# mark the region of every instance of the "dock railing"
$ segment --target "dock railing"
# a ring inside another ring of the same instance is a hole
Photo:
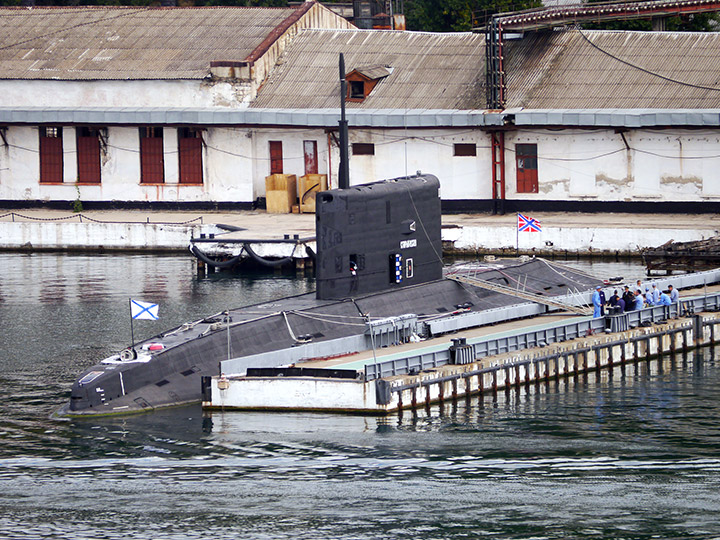
[[[595,334],[621,331],[642,326],[648,326],[682,316],[687,316],[704,311],[720,311],[720,292],[710,295],[688,298],[667,306],[653,306],[620,314],[594,318],[583,317],[576,320],[516,334],[492,338],[483,338],[467,339],[466,346],[473,348],[470,357],[476,361],[489,356],[557,343]],[[368,381],[398,375],[411,374],[451,363],[452,355],[451,345],[445,348],[406,357],[373,364],[365,365],[365,380]]]

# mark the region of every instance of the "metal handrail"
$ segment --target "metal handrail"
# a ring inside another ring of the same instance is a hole
[[[682,316],[687,316],[704,311],[720,311],[720,292],[709,295],[684,299],[668,306],[654,306],[628,312],[618,315],[610,315],[599,318],[586,318],[568,323],[562,323],[513,335],[493,338],[482,338],[468,339],[467,344],[473,347],[473,356],[476,361],[484,357],[536,347],[540,347],[598,333],[603,333],[612,326],[608,324],[613,317],[624,317],[629,328],[634,328],[664,321]],[[451,359],[449,347],[393,360],[365,365],[365,380],[369,381],[381,378],[421,371],[449,364]]]

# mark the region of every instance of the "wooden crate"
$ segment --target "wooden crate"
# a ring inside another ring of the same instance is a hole
[[[300,177],[299,187],[300,209],[302,213],[314,213],[316,205],[316,196],[318,192],[327,190],[327,175],[323,174],[309,174]]]
[[[268,213],[290,213],[293,206],[297,201],[296,175],[280,174],[273,174],[265,178],[266,186],[266,208]]]

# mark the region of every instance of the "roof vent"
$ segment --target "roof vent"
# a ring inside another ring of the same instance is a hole
[[[371,65],[367,66],[361,66],[354,69],[345,75],[348,82],[348,93],[346,97],[346,101],[357,102],[362,102],[372,91],[379,82],[393,72],[393,67],[385,65]]]

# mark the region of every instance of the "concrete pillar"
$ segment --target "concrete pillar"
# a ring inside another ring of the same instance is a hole
[[[166,128],[163,128],[164,171],[165,177],[165,183],[170,184],[174,184],[179,183],[179,164],[178,141],[177,128]]]
[[[77,158],[77,143],[76,128],[72,127],[63,127],[62,134],[63,156],[63,183],[76,183],[78,179]]]

